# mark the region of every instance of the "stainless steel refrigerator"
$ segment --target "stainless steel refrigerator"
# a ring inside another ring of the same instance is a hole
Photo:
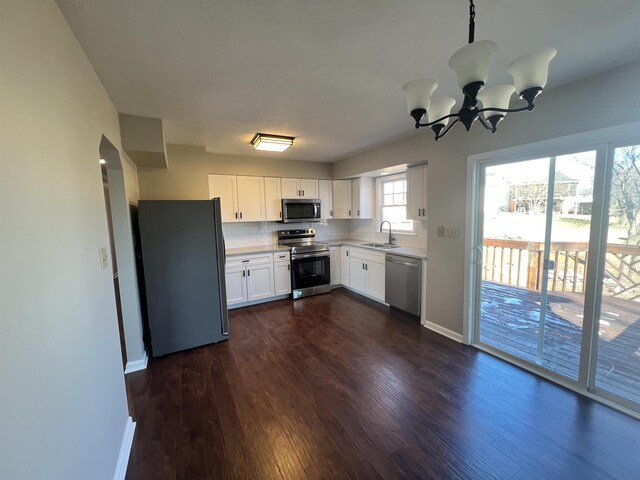
[[[228,339],[228,317],[225,281],[225,248],[221,222],[220,198],[206,201],[139,201],[139,225],[151,347],[154,357]]]

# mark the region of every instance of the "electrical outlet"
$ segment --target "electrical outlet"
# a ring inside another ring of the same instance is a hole
[[[437,226],[437,236],[440,237],[444,237],[444,226]]]
[[[108,262],[109,264],[107,249],[106,247],[101,247],[99,250],[99,254],[101,269],[104,270],[108,268]]]
[[[457,238],[459,237],[459,228],[454,226],[445,226],[443,227],[444,233],[444,237]]]

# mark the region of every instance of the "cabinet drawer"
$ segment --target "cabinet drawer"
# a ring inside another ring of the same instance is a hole
[[[273,263],[273,257],[274,259],[272,252],[267,254],[244,255],[240,256],[228,256],[226,260],[226,266],[231,267],[253,265],[257,265]]]
[[[278,251],[273,254],[275,263],[279,263],[283,262],[288,263],[290,262],[290,252],[288,251]]]
[[[385,258],[386,253],[373,250],[369,249],[365,249],[354,247],[350,247],[350,253],[351,257],[359,258],[365,260],[379,263],[384,264]]]

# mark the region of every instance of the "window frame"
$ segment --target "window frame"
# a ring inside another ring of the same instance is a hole
[[[376,190],[376,217],[378,224],[383,221],[382,218],[382,208],[386,205],[382,205],[384,196],[383,191],[383,184],[390,181],[404,180],[406,185],[407,179],[406,172],[395,174],[377,177],[375,182]],[[411,230],[397,230],[392,228],[393,235],[410,235],[414,236],[417,235],[416,230],[416,221],[407,217],[406,212],[406,205],[408,189],[405,189],[405,216],[406,220],[411,222]]]

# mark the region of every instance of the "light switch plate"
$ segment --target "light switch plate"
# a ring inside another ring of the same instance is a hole
[[[104,270],[108,268],[109,261],[108,258],[107,248],[102,246],[99,250],[99,254],[101,269]]]
[[[444,233],[444,237],[457,238],[459,237],[459,228],[454,226],[445,226],[443,227]]]

